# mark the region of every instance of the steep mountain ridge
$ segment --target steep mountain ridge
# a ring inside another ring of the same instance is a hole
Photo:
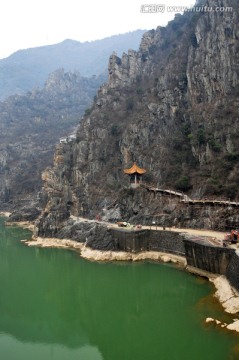
[[[42,233],[49,231],[49,225],[55,234],[63,221],[71,214],[93,217],[98,213],[104,215],[113,206],[119,217],[142,219],[143,215],[164,212],[159,200],[158,206],[153,206],[140,191],[135,191],[133,195],[124,190],[129,182],[122,170],[136,162],[148,170],[143,180],[162,187],[167,187],[187,192],[191,197],[220,196],[238,198],[238,163],[239,155],[237,130],[238,126],[238,80],[239,70],[238,47],[239,29],[238,25],[239,7],[237,1],[222,1],[210,0],[203,3],[214,8],[218,6],[233,7],[233,12],[189,12],[178,16],[164,28],[158,28],[144,34],[139,51],[130,51],[121,58],[114,54],[109,59],[109,82],[101,87],[95,102],[89,112],[80,125],[75,143],[59,145],[56,152],[54,167],[44,172],[45,183],[41,201],[46,210],[38,223]],[[137,210],[132,214],[132,202]]]
[[[137,30],[125,34],[121,34],[113,36],[100,40],[82,43],[78,41],[68,39],[58,44],[39,47],[17,51],[7,58],[0,60],[0,100],[4,100],[8,96],[16,94],[22,94],[37,87],[42,88],[49,74],[60,68],[64,68],[65,72],[79,71],[82,76],[89,77],[93,75],[98,76],[106,71],[108,58],[113,50],[121,54],[129,48],[138,49],[139,44],[144,30]]]

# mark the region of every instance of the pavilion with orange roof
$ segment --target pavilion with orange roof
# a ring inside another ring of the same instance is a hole
[[[142,182],[142,175],[146,173],[146,170],[137,166],[136,162],[135,161],[132,167],[128,169],[124,169],[124,173],[130,176],[130,180],[131,188],[137,188]]]

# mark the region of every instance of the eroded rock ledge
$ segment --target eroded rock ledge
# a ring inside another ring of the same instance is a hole
[[[235,290],[236,289],[232,287],[228,281],[225,276],[220,276],[213,279],[209,279],[214,283],[216,290],[215,297],[217,298],[222,305],[226,313],[233,314],[233,315],[238,316],[239,312],[239,292]],[[234,318],[232,323],[228,324],[217,319],[211,318],[207,318],[205,322],[208,324],[213,323],[217,326],[223,328],[234,331],[239,332],[239,320],[238,318]]]

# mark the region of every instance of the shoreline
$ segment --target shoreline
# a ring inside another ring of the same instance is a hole
[[[147,252],[134,253],[110,251],[93,250],[85,246],[85,244],[70,239],[46,238],[32,236],[32,238],[27,240],[21,240],[24,245],[31,247],[53,248],[66,249],[78,251],[81,257],[87,260],[100,262],[123,261],[154,261],[164,263],[168,263],[170,262],[182,269],[197,276],[205,277],[214,284],[215,290],[214,295],[222,306],[225,312],[229,314],[234,314],[239,317],[239,293],[230,284],[225,276],[206,272],[205,271],[187,266],[186,259],[187,258],[169,253],[157,252],[153,251]],[[213,323],[221,328],[224,328],[231,331],[239,332],[239,319],[233,319],[233,322],[229,324],[224,323],[219,320],[211,318],[204,319],[206,324]],[[169,231],[182,232],[186,232],[193,235],[198,234],[204,234],[207,236],[213,236],[220,235],[216,238],[220,239],[223,233],[207,230],[188,229],[168,228]],[[13,222],[5,224],[8,226],[15,225],[26,228],[33,231],[34,227],[34,224],[30,222]],[[10,213],[0,213],[0,216],[4,216],[8,217]],[[146,226],[144,228],[154,228]]]
[[[7,222],[5,220],[5,226],[18,226],[23,228],[28,229],[33,232],[34,228],[34,223],[33,223],[29,221],[18,221],[20,222],[15,221]],[[10,218],[11,212],[0,211],[0,217]]]
[[[168,253],[152,251],[136,253],[125,252],[109,251],[94,250],[88,247],[83,246],[81,253],[81,257],[91,261],[97,261],[101,262],[110,261],[133,261],[133,262],[146,260],[150,260],[167,263],[171,262],[180,266],[181,267],[186,268],[186,259],[180,256]]]
[[[205,318],[205,324],[213,323],[215,325],[221,328],[225,328],[227,330],[239,332],[239,293],[229,283],[225,276],[209,273],[199,269],[197,269],[187,266],[185,257],[180,256],[168,253],[150,251],[150,252],[131,253],[123,252],[109,251],[93,250],[90,248],[86,247],[84,243],[80,243],[76,241],[67,239],[32,237],[30,240],[21,240],[24,244],[30,247],[54,248],[74,250],[79,252],[81,257],[89,261],[103,262],[126,261],[130,261],[134,262],[139,261],[154,261],[162,263],[168,263],[170,262],[182,269],[197,276],[201,276],[206,278],[214,285],[215,289],[213,296],[216,297],[225,312],[232,315],[238,316],[238,318],[233,319],[232,323],[227,324],[217,319],[209,318]]]
[[[26,221],[23,221],[19,222],[5,222],[5,226],[17,226],[21,227],[25,229],[28,229],[33,232],[34,228],[34,224],[30,222]]]
[[[0,211],[0,216],[4,217],[8,217],[6,218],[10,217],[11,213],[11,212]]]
[[[24,244],[30,247],[55,248],[60,248],[76,250],[80,250],[80,256],[85,259],[92,261],[104,262],[113,261],[137,261],[150,260],[162,262],[167,263],[171,262],[177,264],[181,267],[186,268],[186,260],[184,257],[168,253],[158,252],[154,251],[135,253],[124,252],[110,251],[94,250],[88,247],[86,247],[84,243],[80,243],[76,241],[69,239],[50,238],[34,237],[28,240],[21,240]]]
[[[78,242],[73,240],[68,239],[50,238],[45,238],[32,236],[32,238],[28,240],[21,240],[24,244],[30,247],[52,248],[59,248],[75,250],[81,250],[84,245],[84,244]]]
[[[218,327],[228,330],[233,331],[239,333],[239,294],[230,284],[224,275],[222,275],[212,279],[208,280],[213,283],[216,290],[214,295],[222,306],[225,312],[232,315],[234,315],[238,318],[234,318],[232,322],[228,324],[217,319],[212,318],[208,318],[205,320],[205,324],[212,323]]]

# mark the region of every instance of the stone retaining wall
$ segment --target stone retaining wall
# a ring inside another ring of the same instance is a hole
[[[144,230],[138,230],[116,229],[110,229],[110,233],[111,233],[114,240],[115,246],[116,251],[138,252],[143,251],[158,251],[162,252],[175,254],[184,256],[185,254],[184,243],[183,245],[184,236],[180,234],[174,232],[166,231]]]
[[[194,268],[200,269],[206,272],[216,274],[224,275],[232,286],[239,292],[239,252],[232,248],[224,247],[220,247],[212,246],[203,242],[192,241],[194,239],[184,239],[185,255],[188,266],[192,266]]]
[[[238,291],[239,291],[239,252],[237,251],[235,251],[227,268],[226,275],[227,278],[231,285]]]
[[[184,242],[186,259],[189,266],[192,266],[212,273],[225,275],[229,264],[234,254],[235,250],[229,248],[210,246],[209,244],[197,242],[189,239],[185,239]]]

